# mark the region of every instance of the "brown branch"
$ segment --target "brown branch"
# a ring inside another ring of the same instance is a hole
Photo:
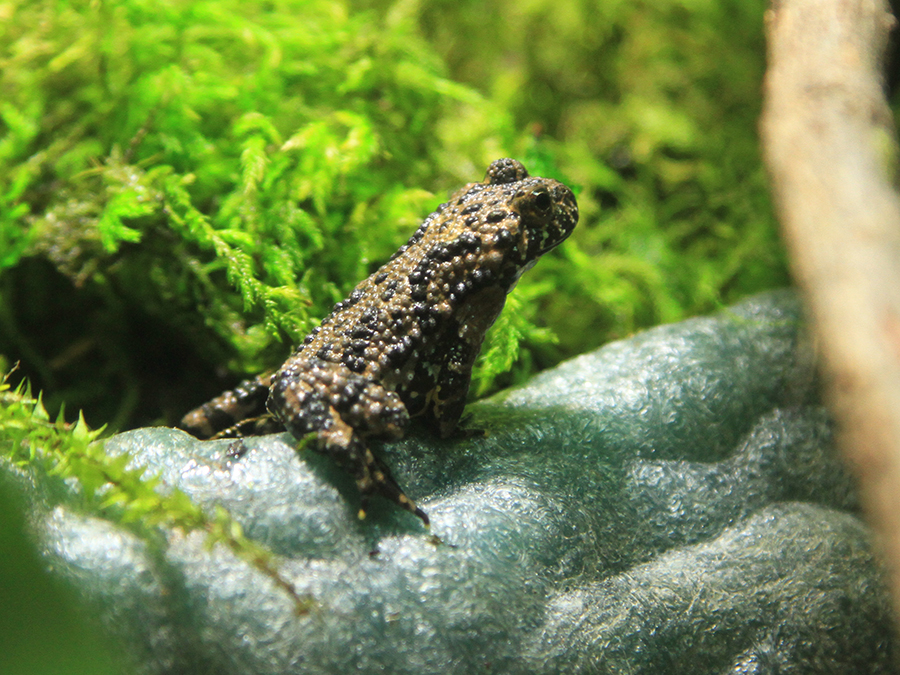
[[[867,514],[880,539],[897,610],[900,611],[900,201],[892,185],[897,153],[892,120],[882,89],[881,64],[888,35],[895,22],[884,0],[775,0],[767,15],[769,65],[765,85],[765,104],[761,125],[763,144],[784,237],[790,253],[795,277],[803,292],[821,352],[829,402],[840,427],[840,443],[858,477]]]

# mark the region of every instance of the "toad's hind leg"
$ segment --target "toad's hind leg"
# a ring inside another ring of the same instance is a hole
[[[429,517],[404,492],[392,475],[387,465],[370,450],[364,440],[348,426],[332,408],[332,420],[318,436],[313,446],[318,451],[329,456],[353,477],[361,497],[361,503],[358,515],[360,519],[365,518],[368,508],[369,498],[374,495],[380,495],[420,518],[425,525],[429,525]]]
[[[360,517],[365,516],[371,495],[379,495],[416,515],[427,525],[428,517],[402,490],[385,463],[373,454],[367,443],[368,438],[396,439],[401,437],[409,421],[408,412],[397,394],[387,390],[379,384],[335,365],[313,360],[300,367],[287,366],[275,376],[267,404],[269,409],[297,439],[312,433],[316,435],[311,448],[330,457],[353,477],[362,498]]]
[[[356,484],[361,496],[361,503],[358,515],[360,519],[365,518],[368,509],[369,497],[373,495],[379,495],[396,504],[420,518],[426,526],[430,523],[427,514],[418,507],[412,499],[407,496],[392,475],[388,466],[367,447],[362,440],[357,438],[354,442],[360,445],[345,456],[354,458],[348,465],[342,462],[339,454],[330,453],[354,476]]]

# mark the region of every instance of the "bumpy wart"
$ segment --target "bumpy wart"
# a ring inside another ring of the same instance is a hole
[[[566,186],[552,179],[530,177],[520,161],[500,158],[489,166],[485,182],[467,184],[430,215],[391,259],[341,301],[276,373],[250,380],[193,411],[182,420],[182,427],[201,438],[274,431],[285,428],[298,438],[313,433],[313,448],[332,457],[353,475],[363,499],[360,515],[364,516],[368,497],[378,493],[429,522],[426,515],[403,493],[386,466],[368,449],[367,438],[394,439],[402,436],[412,416],[424,416],[444,438],[453,434],[463,411],[473,364],[484,338],[520,275],[544,253],[568,238],[578,220],[576,198]]]

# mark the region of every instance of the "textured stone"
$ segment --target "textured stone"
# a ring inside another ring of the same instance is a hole
[[[323,455],[294,451],[286,434],[245,439],[243,456],[228,456],[229,441],[201,442],[171,429],[139,429],[110,439],[109,452],[126,453],[206,507],[225,506],[253,538],[277,554],[280,571],[316,603],[309,613],[298,616],[291,600],[268,578],[220,546],[208,551],[201,533],[169,532],[161,550],[106,522],[57,507],[40,529],[54,569],[87,593],[142,673],[626,673],[891,672],[893,631],[888,602],[851,483],[835,456],[829,419],[816,402],[814,372],[802,338],[799,306],[789,292],[759,295],[715,316],[660,327],[569,361],[517,388],[470,407],[470,426],[487,429],[486,437],[437,441],[425,429],[377,448],[410,494],[432,516],[430,532],[411,514],[375,500],[367,520],[356,519],[359,498],[351,479]]]

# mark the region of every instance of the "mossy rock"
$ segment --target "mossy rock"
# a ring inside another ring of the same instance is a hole
[[[307,603],[302,608],[274,579],[220,545],[208,547],[203,532],[166,531],[162,546],[112,523],[62,507],[47,511],[37,528],[53,569],[81,589],[125,648],[132,671],[146,673],[624,673],[891,672],[894,652],[890,605],[851,484],[834,452],[831,425],[816,399],[813,363],[803,337],[800,307],[792,293],[778,292],[752,298],[715,316],[657,328],[569,361],[520,387],[470,406],[469,426],[486,429],[485,437],[436,442],[424,430],[376,449],[431,518],[431,529],[387,502],[376,501],[362,522],[352,481],[326,458],[306,449],[298,453],[289,435],[204,443],[166,427],[139,429],[109,439],[106,451],[126,454],[209,510],[224,506],[252,539],[273,551],[278,572]]]

